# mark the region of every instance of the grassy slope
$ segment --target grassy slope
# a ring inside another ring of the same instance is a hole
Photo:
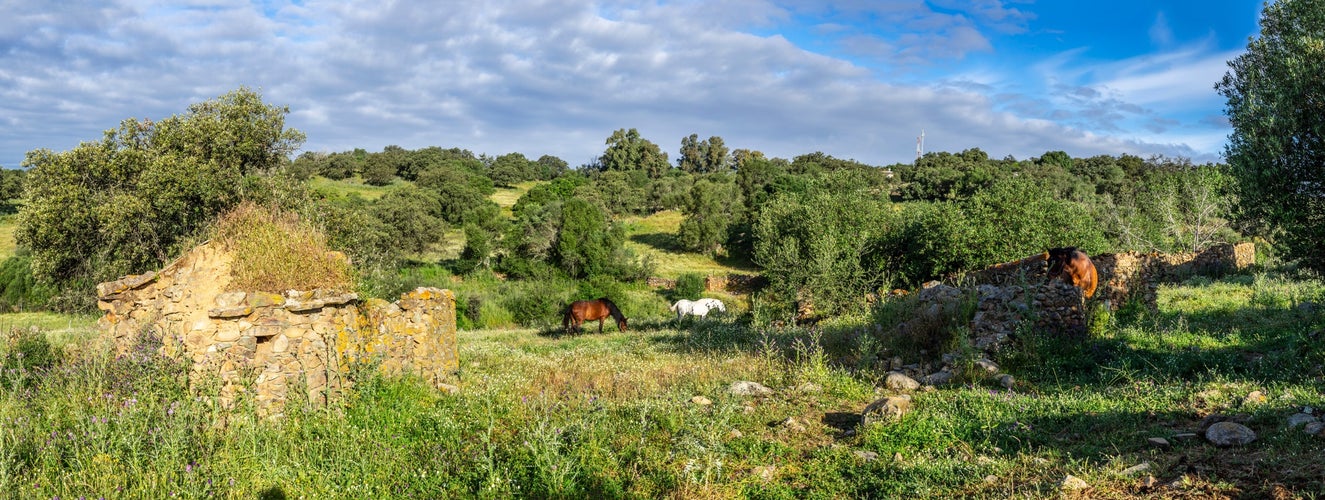
[[[224,429],[209,425],[221,416],[192,397],[160,369],[86,348],[84,360],[54,371],[33,391],[0,391],[0,449],[9,450],[0,462],[0,489],[25,497],[78,496],[159,496],[166,490],[188,496],[250,497],[278,492],[285,496],[684,497],[1059,497],[1058,482],[1069,473],[1089,483],[1088,497],[1309,497],[1325,490],[1320,456],[1325,440],[1285,427],[1284,419],[1302,406],[1324,407],[1319,332],[1325,313],[1297,308],[1296,303],[1325,296],[1325,284],[1260,277],[1235,276],[1162,289],[1159,312],[1128,311],[1100,323],[1088,341],[1039,339],[1038,349],[999,359],[1019,381],[1010,391],[981,381],[914,394],[913,411],[897,423],[859,426],[858,411],[877,397],[878,371],[854,369],[868,363],[858,334],[868,324],[822,324],[815,330],[752,331],[720,320],[693,324],[680,331],[668,322],[632,323],[632,332],[556,337],[529,331],[461,332],[461,394],[442,395],[408,380],[361,382],[357,399],[335,412],[293,413],[283,424],[258,424],[242,407]],[[1203,416],[1243,413],[1260,439],[1244,448],[1219,449],[1198,440],[1155,449],[1145,439],[1192,430]],[[756,380],[778,391],[766,397],[729,396],[727,386],[737,380]],[[1256,389],[1269,397],[1263,402],[1243,402]],[[1148,471],[1124,474],[1125,468],[1150,463]],[[710,399],[710,406],[690,402],[696,395]],[[1148,474],[1158,479],[1158,486],[1144,487]]]
[[[652,258],[656,266],[655,275],[666,278],[675,278],[684,273],[718,274],[743,273],[748,274],[758,273],[757,268],[745,258],[719,258],[683,251],[676,240],[676,235],[684,217],[679,211],[669,210],[656,213],[646,217],[629,217],[624,219],[627,235],[626,247],[640,255]]]

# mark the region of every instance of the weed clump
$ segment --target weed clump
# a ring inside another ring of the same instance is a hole
[[[240,290],[282,291],[289,289],[309,290],[319,288],[339,290],[347,290],[353,288],[352,269],[343,254],[329,250],[325,234],[317,227],[301,220],[294,214],[245,202],[220,217],[215,227],[215,239],[233,255],[232,286]]]

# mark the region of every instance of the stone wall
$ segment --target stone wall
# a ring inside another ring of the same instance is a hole
[[[143,343],[145,334],[160,340],[159,354],[190,363],[190,386],[197,392],[215,395],[223,406],[230,407],[241,397],[249,396],[263,414],[279,416],[287,400],[304,400],[318,406],[338,397],[348,383],[345,375],[357,366],[375,366],[386,375],[415,374],[439,388],[449,388],[457,368],[454,294],[447,290],[421,288],[404,294],[394,303],[373,299],[361,301],[355,293],[325,290],[272,292],[230,290],[230,256],[214,245],[205,243],[162,270],[98,285],[98,307],[105,313],[98,322],[104,334],[113,338],[117,349],[123,353]]]
[[[1131,301],[1137,301],[1151,308],[1155,307],[1158,285],[1194,275],[1214,275],[1246,269],[1254,264],[1255,255],[1254,244],[1249,243],[1216,245],[1201,252],[1172,254],[1128,252],[1091,256],[1099,277],[1099,285],[1094,298],[1115,309]],[[1047,252],[1016,261],[996,265],[986,269],[968,274],[960,280],[950,280],[963,286],[993,285],[998,286],[1025,285],[1038,285],[1047,282]]]

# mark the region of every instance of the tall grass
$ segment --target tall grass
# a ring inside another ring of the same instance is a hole
[[[342,254],[330,252],[325,235],[315,226],[299,220],[297,215],[245,202],[220,217],[215,227],[216,239],[233,256],[232,273],[232,286],[239,290],[256,290],[280,292],[290,289],[309,290],[320,288],[339,290],[350,290],[353,283],[351,268]]]
[[[877,346],[871,322],[852,318],[822,322],[813,328],[752,328],[731,317],[690,322],[679,328],[670,320],[632,322],[631,332],[561,336],[533,330],[474,330],[461,335],[459,394],[440,393],[411,378],[385,379],[359,374],[347,400],[325,409],[292,408],[281,421],[260,421],[249,403],[224,413],[186,389],[184,368],[145,354],[149,349],[118,357],[100,340],[83,341],[83,349],[59,349],[55,361],[5,369],[9,384],[0,390],[0,489],[10,497],[286,497],[683,498],[1059,497],[1058,483],[1067,473],[1087,480],[1090,497],[1317,497],[1325,488],[1318,462],[1323,441],[1284,424],[1285,418],[1305,406],[1323,408],[1319,312],[1301,306],[1325,290],[1321,283],[1237,276],[1162,289],[1159,312],[1135,311],[1100,322],[1088,339],[1039,336],[1029,363],[998,359],[1018,379],[1012,390],[979,380],[913,394],[912,411],[895,423],[860,425],[860,409],[887,391],[878,388],[879,373],[860,360]],[[1211,413],[1241,414],[1261,438],[1248,447],[1221,449],[1198,441],[1173,441],[1170,449],[1151,447],[1146,439],[1193,431]],[[726,389],[739,379],[763,383],[776,392],[764,397],[733,396]],[[29,347],[6,341],[0,359]],[[1145,461],[1151,468],[1138,476],[1122,472]],[[1252,390],[1266,394],[1264,403],[1245,400]],[[1159,486],[1144,487],[1144,476],[1156,476]]]

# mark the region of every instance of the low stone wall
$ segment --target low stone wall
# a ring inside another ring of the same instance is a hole
[[[437,387],[448,387],[457,370],[454,294],[447,290],[421,288],[404,294],[394,304],[379,300],[360,301],[355,293],[324,290],[290,291],[280,294],[258,291],[230,291],[230,257],[212,245],[204,244],[159,272],[133,276],[98,285],[98,307],[105,313],[98,322],[104,334],[113,338],[117,349],[124,353],[143,343],[145,333],[161,340],[160,354],[191,363],[190,386],[197,392],[214,395],[227,408],[247,394],[265,415],[279,415],[288,399],[305,399],[315,406],[336,398],[348,383],[345,374],[357,366],[376,363],[382,373],[393,376],[412,372]]]
[[[1255,263],[1255,244],[1248,242],[1235,245],[1216,245],[1201,252],[1172,254],[1129,252],[1096,255],[1090,257],[1098,272],[1099,284],[1094,300],[1102,300],[1114,310],[1131,301],[1138,301],[1152,308],[1156,305],[1158,285],[1194,275],[1214,275],[1246,269]],[[1047,280],[1047,253],[1032,256],[1016,261],[996,265],[986,269],[968,274],[959,280],[949,280],[964,286],[996,285],[1001,286],[1044,284]]]

